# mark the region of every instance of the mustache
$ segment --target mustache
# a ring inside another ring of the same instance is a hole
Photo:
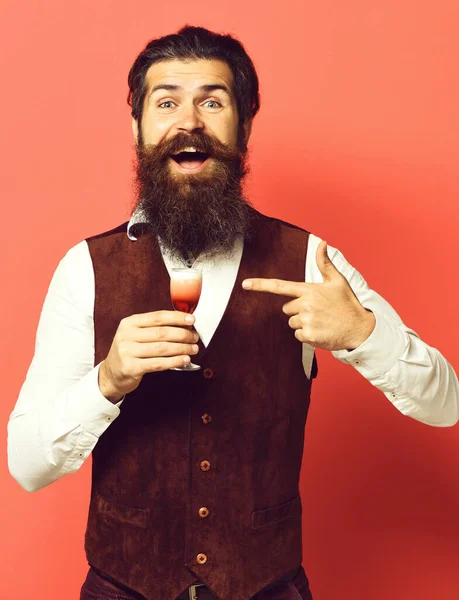
[[[151,144],[138,149],[138,153],[146,152],[151,155],[154,154],[155,158],[158,162],[165,162],[169,159],[171,155],[175,155],[183,151],[188,147],[193,147],[200,152],[218,160],[227,163],[232,161],[240,157],[241,153],[237,147],[224,144],[214,137],[206,133],[186,133],[180,132],[172,138],[162,140],[157,144]]]
[[[140,145],[136,147],[137,157],[135,164],[136,179],[135,183],[137,203],[147,215],[147,222],[142,231],[159,237],[170,255],[186,259],[190,254],[197,258],[203,251],[210,257],[224,254],[231,255],[235,234],[241,234],[247,237],[250,233],[251,210],[249,202],[242,195],[242,182],[248,171],[247,154],[238,144],[232,145],[222,143],[209,134],[179,132],[173,137],[161,140],[158,144]],[[192,147],[212,158],[212,167],[206,172],[176,177],[169,167],[169,159],[187,148]]]

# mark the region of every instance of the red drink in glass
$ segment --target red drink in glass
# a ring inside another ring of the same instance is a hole
[[[173,305],[176,310],[192,314],[196,308],[200,297],[202,284],[201,277],[179,274],[179,276],[171,278],[171,298]]]
[[[196,269],[186,268],[173,268],[171,272],[170,290],[171,300],[175,310],[192,314],[195,310],[198,304],[202,287],[202,273]],[[190,363],[183,367],[172,369],[175,370],[189,371],[200,369],[201,366]]]

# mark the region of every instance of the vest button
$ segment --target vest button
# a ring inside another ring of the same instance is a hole
[[[207,368],[203,370],[203,375],[205,379],[209,379],[213,378],[214,374],[214,372],[211,368]]]
[[[203,507],[199,509],[199,516],[202,518],[206,518],[209,514],[210,512],[208,508],[207,507]]]
[[[212,420],[212,416],[206,413],[202,416],[202,420],[204,424],[207,424],[211,422]]]
[[[210,470],[211,466],[210,462],[206,460],[205,460],[200,463],[200,467],[202,471],[206,471]]]
[[[201,553],[197,555],[196,560],[198,564],[205,564],[207,561],[208,560],[206,555],[202,553]]]

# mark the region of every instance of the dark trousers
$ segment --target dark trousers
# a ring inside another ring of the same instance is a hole
[[[145,600],[144,597],[117,584],[112,580],[108,580],[91,567],[81,590],[80,600]],[[312,600],[312,596],[309,588],[308,580],[302,567],[291,581],[276,583],[269,586],[269,589],[265,589],[256,594],[251,600]],[[198,588],[198,596],[199,600],[216,600],[215,596],[205,588]],[[176,599],[179,600],[189,600],[189,595],[187,590]],[[237,600],[239,599],[233,598],[230,600]]]

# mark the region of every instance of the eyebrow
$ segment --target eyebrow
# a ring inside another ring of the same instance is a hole
[[[228,87],[222,84],[209,84],[198,87],[198,91],[203,92],[211,92],[217,90],[221,90],[230,96],[231,93]],[[177,85],[171,84],[158,84],[152,88],[149,96],[152,96],[156,91],[161,90],[176,92],[179,91],[183,91],[183,87]]]

